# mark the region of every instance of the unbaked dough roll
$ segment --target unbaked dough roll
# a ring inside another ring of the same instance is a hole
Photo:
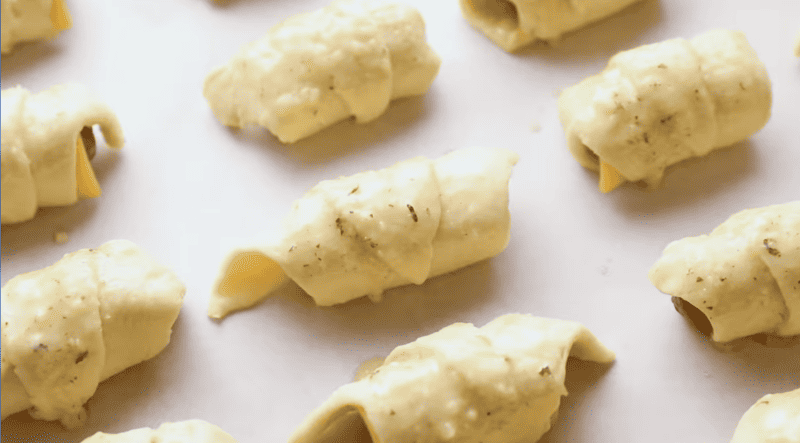
[[[614,55],[603,72],[565,90],[559,100],[560,117],[571,153],[580,164],[587,168],[600,171],[601,190],[606,193],[625,181],[642,181],[651,186],[659,185],[666,167],[742,140],[764,127],[770,116],[771,100],[771,84],[764,66],[741,32],[725,30],[712,30],[691,40],[675,39],[640,47]]]
[[[385,112],[391,99],[425,93],[439,70],[440,58],[426,43],[424,22],[418,10],[402,4],[355,0],[337,0],[320,10],[291,17],[272,28],[266,36],[241,48],[228,64],[214,69],[205,80],[204,93],[217,119],[224,125],[238,127],[253,123],[264,126],[284,143],[294,142],[353,115],[361,123],[372,121]]]
[[[463,15],[471,25],[484,33],[487,37],[506,51],[511,52],[537,40],[557,40],[563,34],[572,31],[609,16],[640,0],[467,0],[459,0]]]
[[[48,420],[59,420],[68,428],[80,426],[87,415],[82,405],[95,393],[98,383],[127,368],[155,356],[168,345],[172,328],[182,304],[185,288],[172,271],[155,262],[134,244],[126,240],[113,240],[95,249],[85,249],[66,255],[50,267],[13,277],[2,289],[2,417],[30,408],[33,418]]]
[[[71,17],[63,0],[2,0],[0,18],[2,25],[2,41],[0,45],[3,54],[9,53],[16,43],[21,42],[54,37],[62,30],[68,29],[72,26]]]
[[[341,387],[309,415],[288,440],[292,443],[328,443],[349,441],[394,442],[433,442],[444,441],[497,443],[536,442],[549,428],[558,411],[561,397],[568,394],[564,384],[568,356],[603,363],[611,363],[616,356],[580,323],[516,314],[500,316],[479,329],[468,323],[457,323],[393,350],[382,365],[365,378]]]
[[[107,105],[89,92],[85,87],[73,84],[55,85],[35,95],[19,86],[2,91],[2,151],[2,223],[15,223],[32,219],[38,207],[71,205],[81,198],[97,197],[101,192],[89,160],[94,153],[95,143],[92,127],[98,124],[109,147],[120,148],[124,143],[122,130],[116,116]]]
[[[293,280],[321,306],[335,305],[366,295],[378,302],[384,290],[411,283],[420,284],[429,278],[449,272],[499,254],[508,244],[510,236],[510,218],[508,208],[508,184],[512,168],[518,160],[517,154],[503,149],[471,148],[455,151],[435,160],[418,157],[398,163],[388,168],[321,182],[295,203],[276,238],[261,245],[247,245],[233,251],[225,259],[213,290],[209,311],[211,317],[220,318],[232,311],[253,305],[289,279]]]
[[[158,429],[144,428],[136,429],[118,434],[110,434],[99,432],[86,439],[81,443],[156,443],[160,442],[169,443],[237,443],[237,440],[217,426],[201,420],[195,419],[173,423],[164,423]]]
[[[723,342],[759,333],[767,333],[783,336],[800,335],[800,200],[789,203],[742,211],[732,216],[708,235],[686,238],[670,243],[649,273],[650,280],[660,291],[672,295],[677,308],[686,312],[695,323],[707,330],[709,321],[713,340]]]
[[[742,417],[734,433],[731,443],[800,443],[800,389],[783,393],[766,395],[757,401]]]

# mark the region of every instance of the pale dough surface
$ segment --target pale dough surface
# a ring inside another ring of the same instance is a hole
[[[628,182],[644,181],[650,187],[661,184],[665,170],[670,166],[693,157],[704,156],[713,150],[728,146],[748,137],[763,127],[770,117],[772,101],[771,84],[765,67],[743,32],[718,29],[702,34],[690,40],[673,39],[624,51],[612,57],[604,71],[564,90],[559,99],[559,113],[570,151],[577,161],[586,168],[598,170],[600,160],[616,168]]]
[[[164,423],[156,429],[146,428],[137,429],[117,434],[111,434],[99,432],[91,437],[86,439],[81,443],[152,443],[156,442],[171,443],[237,443],[237,440],[217,426],[202,420],[195,419],[180,422]]]
[[[0,5],[0,19],[2,23],[2,53],[6,54],[12,50],[13,46],[19,42],[55,37],[58,33],[51,20],[51,9],[53,0],[1,0]]]
[[[733,215],[709,234],[681,239],[668,245],[659,261],[654,264],[649,274],[650,280],[662,292],[682,298],[700,310],[710,321],[713,328],[713,339],[724,342],[758,333],[769,333],[785,336],[800,335],[800,200],[784,204],[746,210]]]
[[[562,397],[568,394],[564,385],[567,357],[572,357],[609,364],[616,356],[580,323],[508,313],[479,328],[467,323],[457,323],[393,350],[382,365],[365,378],[342,387],[309,415],[290,438],[290,443],[331,443],[341,441],[374,442],[471,442],[502,443],[535,442],[549,429]],[[362,437],[357,438],[359,426]]]
[[[736,429],[731,443],[800,443],[800,388],[789,392],[766,395],[757,401],[742,417]]]
[[[469,23],[506,51],[513,52],[537,40],[555,41],[565,34],[612,15],[640,0],[469,0],[459,0],[462,13]]]
[[[292,16],[270,30],[267,35],[254,42],[244,45],[228,63],[213,70],[205,80],[203,92],[218,120],[225,125],[239,127],[249,124],[265,126],[283,142],[290,144],[352,115],[361,123],[372,121],[384,113],[392,99],[425,93],[439,70],[440,58],[428,45],[425,39],[425,23],[417,10],[401,3],[383,3],[370,0],[336,0],[326,7],[313,12]]]
[[[112,106],[125,130],[126,148],[117,151],[100,149],[93,161],[104,196],[69,206],[43,209],[29,222],[2,226],[2,284],[19,274],[52,265],[66,253],[99,245],[112,238],[129,238],[177,273],[188,287],[170,344],[157,356],[104,381],[89,402],[87,425],[75,431],[19,413],[2,420],[2,443],[77,443],[99,431],[115,433],[198,417],[222,428],[241,442],[286,441],[299,423],[338,388],[352,381],[359,364],[459,321],[481,326],[502,314],[517,312],[581,322],[617,354],[618,361],[609,369],[571,359],[557,421],[540,443],[728,443],[742,414],[763,395],[796,389],[800,372],[800,346],[775,349],[747,341],[741,350],[721,353],[691,328],[646,276],[670,241],[708,233],[737,211],[798,200],[800,66],[790,49],[800,25],[800,2],[781,0],[644,0],[595,23],[564,35],[557,46],[533,44],[512,56],[467,24],[455,0],[398,0],[417,8],[425,20],[427,41],[443,59],[439,73],[427,94],[393,101],[383,116],[365,125],[348,120],[287,146],[261,127],[238,131],[218,123],[201,92],[205,76],[217,65],[228,61],[245,42],[256,40],[287,17],[327,6],[329,0],[190,0],[144,1],[66,0],[76,26],[49,43],[22,44],[2,60],[3,89],[19,84],[34,92],[71,79],[87,85]],[[383,302],[373,303],[366,297],[330,307],[318,307],[294,282],[263,303],[218,322],[207,319],[209,293],[229,248],[261,231],[276,232],[295,201],[321,181],[382,168],[418,156],[436,159],[457,148],[497,145],[520,155],[509,182],[510,242],[501,254],[458,271],[386,291]],[[629,184],[607,194],[597,193],[597,174],[583,167],[570,156],[558,118],[557,96],[564,89],[602,71],[615,53],[680,36],[693,37],[715,27],[741,29],[768,69],[775,95],[769,124],[745,141],[667,169],[662,187],[649,193]],[[65,232],[70,240],[63,245],[52,242],[54,232]]]
[[[32,417],[45,420],[59,420],[67,427],[78,427],[87,419],[83,404],[94,394],[100,382],[129,367],[151,358],[163,350],[169,342],[172,328],[182,305],[185,287],[173,272],[157,263],[134,244],[126,240],[113,240],[95,249],[85,249],[67,255],[52,266],[15,277],[2,287],[2,417],[30,408]]]
[[[465,148],[433,160],[418,156],[387,168],[321,182],[296,202],[275,239],[263,245],[256,244],[234,249],[223,261],[218,279],[212,290],[209,315],[218,318],[233,310],[252,305],[288,278],[296,282],[321,306],[340,304],[366,295],[378,302],[386,289],[408,284],[421,284],[431,277],[444,274],[499,254],[510,241],[510,214],[508,208],[508,182],[519,155],[508,150],[489,148]],[[274,275],[267,281],[248,284],[247,279],[258,279],[259,274]]]

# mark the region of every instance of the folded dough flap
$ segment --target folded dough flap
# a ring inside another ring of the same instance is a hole
[[[357,441],[378,443],[392,441],[433,441],[498,442],[536,441],[550,428],[553,415],[557,412],[561,396],[567,394],[564,384],[566,360],[572,354],[606,363],[614,360],[614,354],[578,323],[513,314],[497,318],[482,328],[476,328],[470,324],[458,323],[395,349],[381,366],[366,378],[342,387],[306,418],[289,440],[294,443]]]
[[[95,250],[98,281],[100,285],[99,295],[100,313],[103,324],[103,335],[107,350],[102,379],[107,378],[129,367],[151,358],[161,352],[169,344],[172,327],[180,312],[186,288],[174,272],[157,262],[132,242],[125,240],[116,240],[105,243]]]
[[[792,391],[776,394],[769,394],[764,396],[745,412],[738,424],[730,443],[769,443],[773,442],[790,443],[800,443],[800,388]]]
[[[369,10],[369,14],[375,22],[390,54],[392,73],[392,99],[407,96],[424,94],[428,89],[438,73],[441,63],[441,59],[438,55],[428,44],[426,40],[424,20],[417,9],[401,3],[382,3],[374,2],[366,6]]]
[[[771,92],[771,83],[765,66],[747,40],[743,32],[720,29],[716,29],[705,33],[690,40],[701,61],[703,79],[714,101],[715,114],[718,127],[716,139],[712,144],[714,148],[731,145],[748,137],[762,128],[770,118],[772,97]]]
[[[259,248],[248,246],[235,249],[224,259],[221,272],[214,283],[209,305],[208,315],[213,318],[222,318],[232,312],[255,305],[289,280],[289,278],[274,258],[280,255],[274,248],[268,247]]]
[[[514,152],[506,149],[474,147],[454,151],[435,160],[433,164],[441,196],[442,209],[440,223],[433,242],[434,253],[430,276],[441,275],[495,256],[505,249],[510,240],[509,184],[512,169],[520,157]]]
[[[118,434],[110,434],[99,432],[86,439],[81,443],[150,443],[157,442],[180,443],[237,443],[237,440],[217,426],[199,419],[194,419],[172,423],[164,423],[156,429],[146,428],[136,429]]]
[[[708,235],[685,238],[670,244],[649,272],[650,281],[661,291],[679,298],[690,304],[706,317],[713,328],[712,340],[723,342],[759,333],[774,333],[780,335],[794,335],[800,333],[799,322],[800,297],[796,282],[800,280],[798,265],[800,221],[798,202],[790,204],[740,212],[734,215]]]
[[[613,14],[640,0],[574,0],[567,2],[559,0],[460,0],[461,8],[467,20],[503,49],[512,52],[538,39],[545,40],[557,40],[561,35]]]
[[[2,218],[2,224],[21,222],[33,218],[38,208],[34,180],[30,168],[30,162],[20,147],[3,145],[1,158],[2,166],[2,185],[0,186]]]
[[[31,94],[27,102],[26,119],[29,123],[46,124],[52,125],[47,133],[28,134],[28,141],[38,145],[46,144],[49,139],[62,139],[71,145],[83,128],[98,125],[108,146],[115,149],[120,148],[124,145],[124,137],[122,129],[117,117],[111,108],[97,96],[83,85],[70,83],[56,85],[36,94]]]
[[[15,277],[4,286],[2,299],[4,376],[3,381],[3,417],[30,407],[35,418],[62,421],[66,427],[78,426],[86,415],[82,406],[95,391],[99,382],[160,352],[169,340],[170,331],[182,303],[184,287],[171,272],[156,264],[132,243],[124,240],[113,240],[96,249],[85,249],[69,254],[50,267]],[[29,398],[24,401],[18,388],[21,384]],[[6,361],[18,379],[14,379],[5,369]]]

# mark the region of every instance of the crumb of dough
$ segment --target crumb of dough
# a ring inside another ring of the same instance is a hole
[[[60,244],[65,244],[69,239],[67,233],[62,231],[58,231],[53,234],[53,239],[55,243]]]
[[[537,122],[532,122],[530,128],[532,132],[537,133],[542,129],[541,125]]]

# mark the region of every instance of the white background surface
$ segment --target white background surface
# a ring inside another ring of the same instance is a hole
[[[747,341],[723,352],[696,333],[646,277],[668,241],[708,232],[736,211],[799,198],[800,62],[792,56],[791,44],[800,26],[800,3],[792,0],[646,0],[611,18],[568,35],[558,46],[534,45],[514,56],[502,51],[464,21],[455,0],[405,0],[419,8],[426,19],[429,41],[444,59],[441,70],[427,96],[397,100],[379,120],[363,126],[347,121],[289,147],[264,130],[232,131],[216,122],[201,93],[202,81],[211,68],[227,61],[241,44],[256,39],[286,16],[323,6],[326,0],[232,0],[217,6],[208,0],[67,0],[75,26],[54,41],[22,45],[2,61],[2,88],[19,84],[36,91],[67,80],[86,83],[116,109],[128,143],[118,155],[100,147],[93,163],[104,192],[101,198],[68,207],[41,210],[32,222],[2,227],[2,280],[52,264],[66,253],[117,238],[129,238],[176,271],[189,288],[171,343],[163,353],[102,383],[88,404],[89,420],[83,429],[70,433],[56,423],[36,422],[22,412],[2,422],[2,442],[77,442],[97,431],[115,432],[197,417],[215,423],[243,442],[285,441],[296,425],[335,389],[351,380],[359,363],[460,320],[482,325],[500,314],[519,312],[581,321],[619,355],[613,367],[572,363],[558,424],[542,441],[552,443],[579,442],[728,442],[741,415],[763,394],[800,388],[800,343],[773,348]],[[418,286],[389,291],[380,305],[362,299],[332,308],[318,308],[294,285],[255,308],[214,323],[205,314],[210,288],[227,242],[276,227],[295,199],[320,180],[383,167],[418,154],[433,157],[468,145],[504,146],[521,154],[510,184],[512,238],[507,250],[495,258]],[[649,193],[629,184],[605,196],[597,191],[597,178],[570,157],[557,116],[558,91],[600,71],[615,52],[673,37],[690,37],[716,27],[742,29],[764,62],[773,81],[773,116],[765,128],[745,142],[671,168],[661,189]],[[67,231],[69,243],[54,244],[53,233]]]

